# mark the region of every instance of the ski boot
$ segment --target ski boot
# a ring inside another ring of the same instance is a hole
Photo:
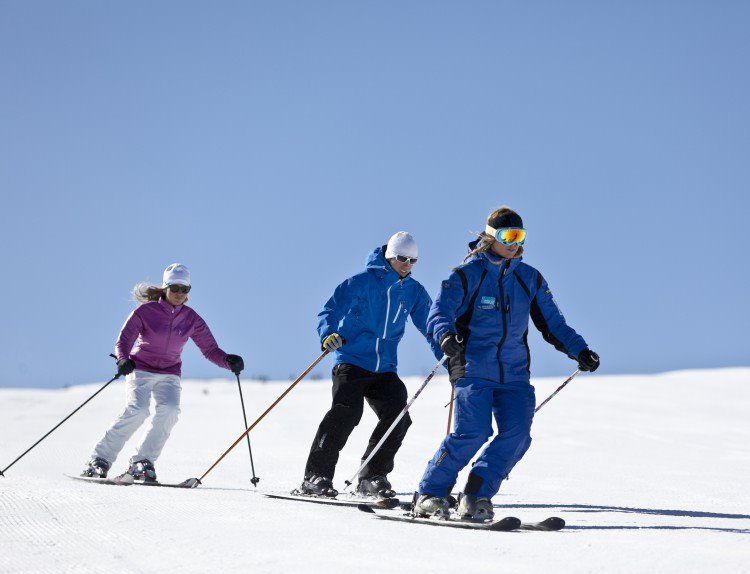
[[[364,497],[373,497],[385,499],[388,498],[393,498],[396,494],[386,476],[382,475],[374,475],[360,479],[356,491],[360,495]]]
[[[104,459],[99,457],[94,457],[87,463],[87,467],[81,472],[80,476],[85,477],[106,478],[111,465],[111,463]]]
[[[314,475],[304,479],[303,482],[299,488],[292,492],[293,495],[330,498],[334,498],[338,495],[338,491],[333,488],[333,484],[331,479],[326,477]]]
[[[449,506],[448,502],[445,498],[424,494],[420,494],[413,506],[413,512],[417,517],[436,518],[446,520],[450,518]]]
[[[494,519],[494,508],[490,499],[469,494],[461,493],[459,497],[457,513],[458,517],[462,520],[475,521],[485,521]]]
[[[150,483],[157,483],[157,478],[154,466],[152,462],[146,459],[136,461],[131,461],[130,465],[125,475],[129,475],[135,481]]]

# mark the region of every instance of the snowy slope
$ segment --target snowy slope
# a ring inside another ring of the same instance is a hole
[[[204,486],[194,490],[102,486],[69,480],[62,473],[76,473],[125,398],[122,383],[113,384],[0,479],[0,572],[326,572],[537,572],[549,567],[558,572],[750,572],[750,368],[676,372],[654,376],[579,376],[536,416],[533,446],[495,499],[498,515],[511,514],[530,520],[555,514],[565,517],[570,527],[559,533],[463,531],[378,521],[353,509],[265,499],[260,491],[288,491],[298,484],[313,434],[330,401],[330,382],[301,382],[251,434],[260,488],[252,489],[247,449],[243,442],[206,478]],[[156,467],[161,481],[177,481],[202,474],[243,431],[236,381],[185,381],[181,419]],[[100,386],[84,385],[63,390],[0,390],[0,465],[2,469]],[[407,499],[445,431],[449,390],[445,377],[433,380],[413,407],[413,423],[390,479]],[[355,470],[375,418],[369,409],[343,452],[335,481],[339,489]],[[249,420],[254,420],[290,383],[244,383]],[[535,379],[538,401],[548,396],[563,380]],[[129,444],[112,470],[122,472],[133,445]],[[414,377],[406,381],[411,395],[422,382]]]

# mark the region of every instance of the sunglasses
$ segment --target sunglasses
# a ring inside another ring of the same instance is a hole
[[[416,257],[412,258],[400,255],[396,255],[396,258],[399,262],[406,263],[413,265],[417,263],[417,259]]]
[[[488,225],[486,229],[487,233],[498,241],[507,246],[515,244],[523,245],[526,239],[526,230],[522,228],[506,228],[494,229]]]
[[[176,284],[172,284],[168,286],[169,291],[173,293],[181,293],[186,294],[190,292],[191,288],[191,286],[180,285]]]

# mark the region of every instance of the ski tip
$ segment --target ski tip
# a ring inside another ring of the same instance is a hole
[[[372,502],[372,506],[377,508],[390,510],[391,509],[399,508],[400,504],[399,500],[395,498],[385,498],[373,503]]]
[[[520,528],[522,524],[521,520],[516,517],[508,516],[491,523],[487,528],[491,530],[504,531],[509,531],[516,530]]]
[[[550,528],[554,530],[558,530],[564,528],[566,524],[565,520],[559,517],[554,516],[548,518],[540,523],[544,526]]]
[[[559,517],[555,517],[553,516],[536,523],[523,523],[520,528],[524,530],[549,531],[555,531],[563,529],[565,526],[565,520]]]
[[[201,484],[203,483],[197,478],[189,478],[182,482],[177,485],[178,487],[185,488],[195,488]]]
[[[358,506],[357,504],[357,509],[363,512],[372,514],[376,514],[372,507],[370,505],[366,504],[359,504]]]

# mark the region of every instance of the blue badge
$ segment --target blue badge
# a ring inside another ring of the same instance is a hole
[[[492,296],[482,296],[480,302],[479,308],[487,310],[497,309],[496,297]]]

